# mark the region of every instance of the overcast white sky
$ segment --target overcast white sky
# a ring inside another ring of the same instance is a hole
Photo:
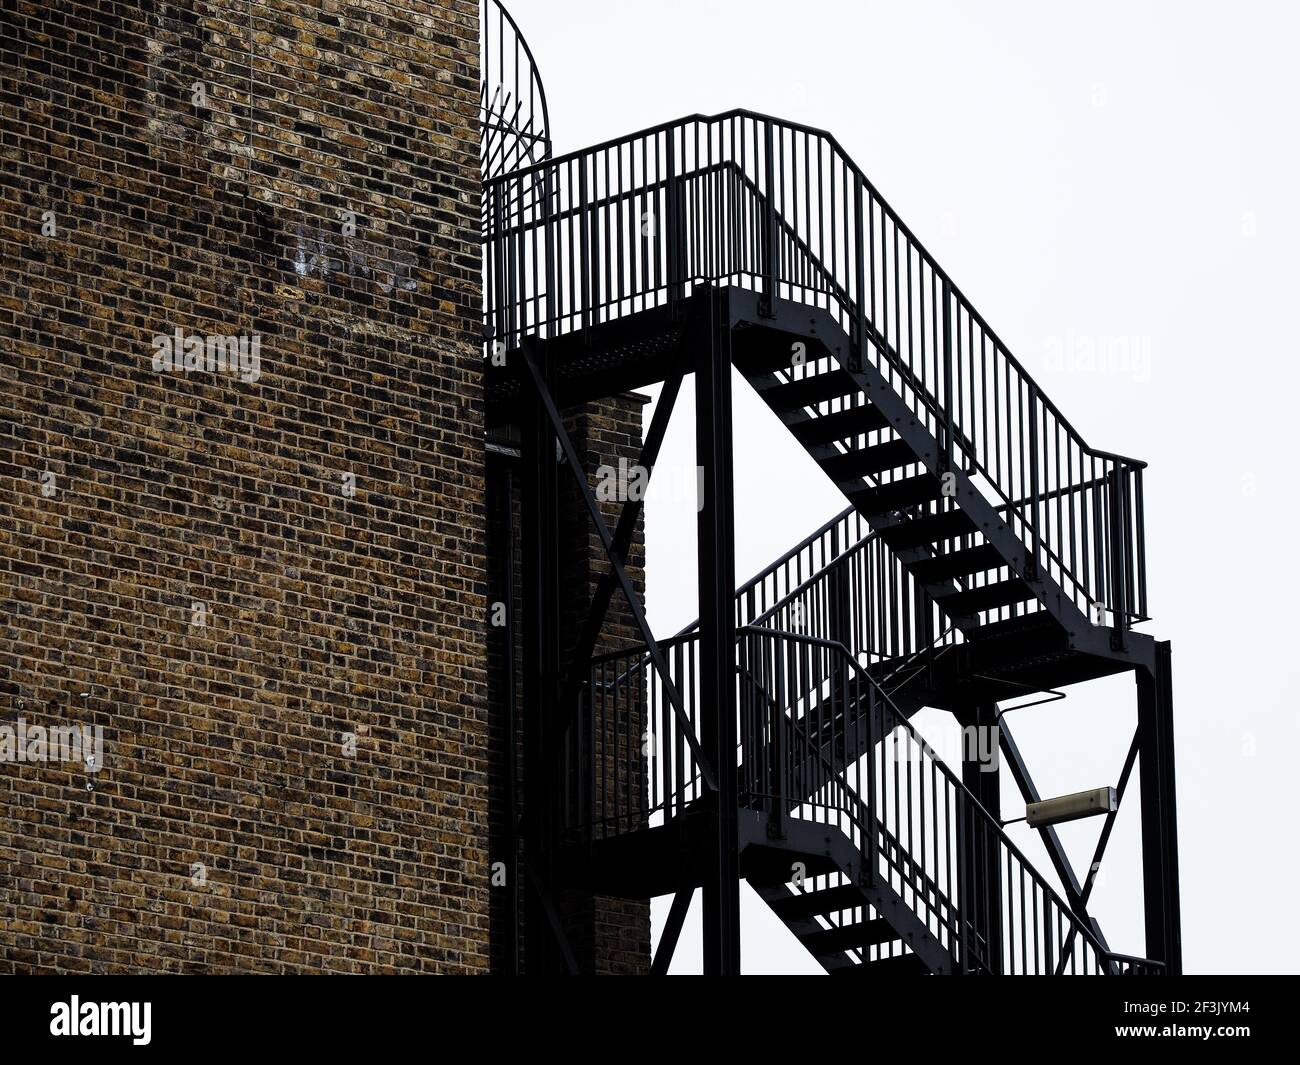
[[[1300,933],[1288,913],[1296,893],[1295,755],[1300,742],[1292,613],[1297,593],[1292,438],[1297,421],[1297,130],[1299,4],[1279,2],[1197,3],[864,2],[739,0],[506,0],[534,50],[546,85],[557,151],[566,151],[685,114],[746,107],[831,130],[1092,445],[1146,459],[1151,634],[1173,642],[1185,959],[1188,972],[1294,972]],[[738,571],[747,577],[844,506],[844,499],[740,382],[736,392]],[[1016,733],[1043,793],[1056,794],[1116,782],[1135,718],[1132,680],[1099,681],[1015,718]],[[656,633],[669,634],[694,615],[694,511],[666,503],[648,507],[649,615]],[[1114,949],[1143,953],[1136,801],[1120,816],[1094,908]],[[816,964],[746,888],[743,966],[747,972],[817,972]],[[1047,367],[1053,346],[1098,337],[1130,337],[1149,358],[1113,372]],[[686,390],[662,462],[693,469],[692,397]],[[1085,866],[1100,822],[1093,818],[1062,831],[1077,865]],[[674,961],[677,972],[699,968],[698,901]],[[1008,780],[1003,816],[1016,816],[1023,806]],[[1036,860],[1043,852],[1019,825],[1013,835]],[[656,936],[667,907],[656,904]]]

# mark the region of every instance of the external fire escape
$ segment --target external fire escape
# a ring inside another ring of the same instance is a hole
[[[1142,462],[1090,447],[830,134],[749,111],[690,116],[567,155],[552,155],[541,83],[512,19],[489,1],[483,21],[485,375],[490,437],[515,441],[520,545],[504,563],[519,588],[524,784],[509,783],[523,855],[526,926],[528,970],[572,962],[552,901],[559,886],[626,898],[675,897],[653,964],[665,972],[694,890],[702,888],[706,972],[739,971],[739,880],[746,880],[829,973],[1167,973],[1181,970],[1169,645],[1134,630],[1147,616]],[[961,724],[996,728],[1002,761],[1028,804],[1042,799],[1000,707],[1009,700],[1052,698],[1062,686],[1129,671],[1136,677],[1136,730],[1114,794],[1141,804],[1145,958],[1112,950],[1087,906],[1117,811],[1106,812],[1094,860],[1081,880],[1051,825],[1039,828],[1056,884],[1034,867],[1003,830],[997,773],[944,765],[909,723],[922,706],[948,710]],[[652,635],[625,565],[642,501],[627,501],[614,528],[605,522],[561,414],[571,406],[662,382],[638,465],[653,470],[685,375],[694,372],[697,459],[706,485],[698,526],[699,621],[668,640]],[[846,497],[846,510],[739,588],[733,562],[732,383],[733,366]],[[559,642],[560,479],[575,480],[608,562],[572,655]],[[609,603],[626,596],[642,644],[592,657]]]

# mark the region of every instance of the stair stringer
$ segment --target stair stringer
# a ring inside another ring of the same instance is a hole
[[[861,370],[850,369],[851,340],[831,315],[821,308],[782,299],[771,300],[770,314],[763,314],[760,294],[749,290],[731,287],[728,300],[733,330],[758,327],[774,330],[814,344],[855,380],[859,387],[887,418],[891,429],[910,445],[918,460],[933,477],[952,472],[957,490],[955,501],[987,541],[995,547],[1012,573],[1027,583],[1041,605],[1069,635],[1071,649],[1146,665],[1155,661],[1154,640],[1145,634],[1128,631],[1125,635],[1126,647],[1113,647],[1112,629],[1095,625],[1041,566],[1030,576],[1025,545],[961,468],[945,469],[941,461],[941,449],[935,438],[874,366],[867,365]],[[879,532],[905,520],[882,520],[879,515],[864,515]]]

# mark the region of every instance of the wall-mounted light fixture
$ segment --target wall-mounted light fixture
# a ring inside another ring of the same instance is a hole
[[[1117,794],[1115,788],[1107,786],[1030,803],[1026,807],[1026,822],[1032,828],[1039,828],[1115,811],[1117,807]]]

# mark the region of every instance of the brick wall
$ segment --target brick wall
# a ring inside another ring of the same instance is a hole
[[[483,971],[487,965],[484,467],[476,338],[478,333],[477,4],[472,0],[188,0],[9,0],[0,31],[0,724],[93,723],[104,730],[103,768],[92,774],[80,763],[0,763],[0,971]],[[154,357],[178,328],[182,335],[245,337],[241,369],[157,370]]]

